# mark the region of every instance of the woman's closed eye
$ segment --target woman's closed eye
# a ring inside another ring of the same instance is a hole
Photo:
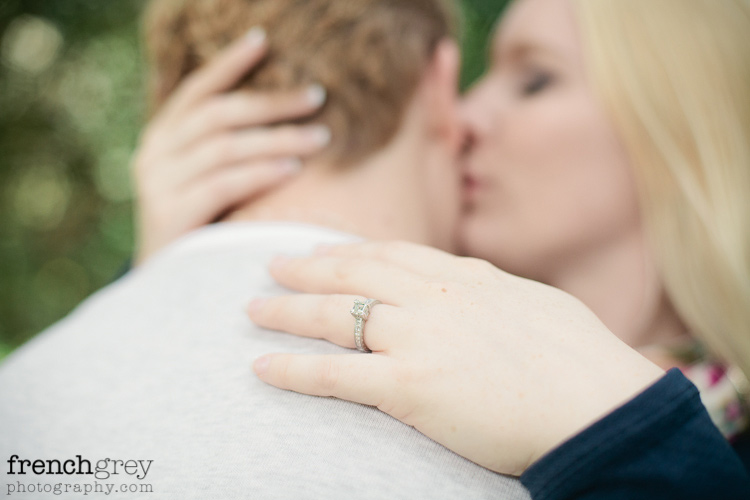
[[[536,71],[529,77],[525,79],[522,88],[522,95],[525,97],[531,97],[545,90],[554,82],[554,78],[551,73],[542,71]]]

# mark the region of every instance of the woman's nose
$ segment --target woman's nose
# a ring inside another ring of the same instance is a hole
[[[485,134],[489,132],[493,120],[492,115],[493,107],[492,96],[488,94],[485,87],[480,82],[469,90],[462,98],[460,105],[459,111],[461,123],[466,132],[469,141],[473,141]]]

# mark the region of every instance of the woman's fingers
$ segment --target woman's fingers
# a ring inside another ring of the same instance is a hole
[[[226,130],[268,125],[285,120],[300,118],[313,113],[324,103],[326,95],[324,89],[318,85],[312,85],[306,89],[289,92],[253,93],[240,91],[213,97],[202,104],[167,138],[171,143],[161,145],[166,150],[180,150],[206,137]]]
[[[315,254],[351,258],[364,258],[375,259],[402,267],[407,270],[427,276],[446,276],[451,274],[451,269],[458,267],[462,259],[452,254],[431,247],[403,241],[366,241],[366,242],[343,245],[329,246],[321,246],[316,250]]]
[[[185,154],[185,161],[175,162],[179,169],[164,169],[159,176],[170,178],[164,182],[176,185],[183,184],[193,180],[200,181],[198,177],[218,168],[244,163],[272,158],[289,157],[303,157],[311,155],[327,145],[330,140],[330,132],[326,127],[317,125],[298,126],[285,126],[273,128],[259,128],[226,134],[203,142]]]
[[[256,162],[230,167],[214,174],[208,178],[196,180],[187,191],[181,204],[182,209],[187,212],[193,221],[190,227],[196,227],[210,222],[229,209],[238,205],[262,193],[295,175],[300,169],[299,161],[293,158],[288,158],[274,161]]]
[[[269,384],[279,388],[315,396],[334,397],[372,406],[382,407],[386,397],[392,393],[393,378],[390,368],[391,361],[383,356],[350,354],[340,355],[310,355],[270,354],[262,357],[255,361],[253,368],[260,379]]]
[[[305,337],[324,339],[343,347],[355,348],[354,335],[355,318],[350,313],[355,300],[362,298],[350,295],[322,295],[301,294],[254,300],[248,307],[248,315],[260,327],[282,331]],[[373,306],[363,329],[365,343],[370,350],[378,352],[387,350],[390,342],[388,332],[404,323],[397,307],[383,304]]]
[[[185,233],[215,220],[230,209],[280,184],[296,174],[299,170],[299,161],[294,158],[237,165],[223,170],[198,181],[187,187],[141,186],[140,191],[148,195],[139,204],[140,234],[138,235],[139,243],[136,249],[136,263],[139,263],[165,245]]]
[[[255,28],[185,79],[143,133],[133,162],[141,208],[139,219],[138,239],[143,247],[136,250],[140,261],[186,231],[213,220],[238,204],[283,181],[299,167],[300,159],[319,151],[329,143],[331,135],[327,128],[319,126],[279,126],[265,129],[260,126],[303,117],[317,110],[325,100],[325,90],[318,85],[296,91],[269,93],[232,91],[240,80],[265,57],[268,47],[263,30]]]
[[[165,105],[162,115],[163,120],[172,121],[180,118],[184,112],[199,102],[213,95],[229,90],[265,57],[267,49],[266,35],[263,29],[257,27],[252,29],[242,38],[236,41],[203,67],[188,76]]]
[[[288,288],[306,293],[321,294],[345,294],[361,296],[379,300],[384,303],[400,307],[405,301],[410,302],[425,299],[429,300],[429,284],[420,276],[390,264],[372,259],[351,259],[321,256],[317,257],[293,258],[280,256],[273,260],[270,266],[270,272],[279,284]]]

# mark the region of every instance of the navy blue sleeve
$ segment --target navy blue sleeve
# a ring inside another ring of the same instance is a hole
[[[736,438],[733,443],[733,448],[739,457],[748,473],[750,474],[750,430],[745,430],[741,435]]]
[[[736,454],[712,422],[700,399],[697,388],[676,369],[672,369],[656,383],[630,401],[547,454],[529,468],[520,478],[534,500],[633,500],[695,499],[750,500],[750,477]]]

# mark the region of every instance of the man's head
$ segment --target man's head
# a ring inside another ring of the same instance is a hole
[[[326,103],[316,115],[296,123],[314,122],[328,126],[333,138],[327,149],[307,161],[302,173],[292,182],[232,211],[225,220],[292,217],[269,216],[269,208],[292,204],[298,209],[354,214],[371,221],[360,234],[366,237],[407,239],[453,250],[460,205],[459,175],[455,165],[461,138],[457,115],[457,76],[461,59],[452,35],[454,22],[449,0],[153,0],[146,16],[146,46],[151,65],[151,109],[156,112],[183,79],[253,27],[260,26],[267,32],[270,50],[265,60],[238,85],[240,90],[271,91],[297,89],[310,84],[320,84],[328,91]],[[316,183],[324,173],[337,183],[336,193],[330,192],[333,182]],[[373,231],[374,220],[378,220],[383,231]],[[350,198],[338,196],[345,190]],[[363,228],[359,220],[353,225]]]
[[[320,112],[307,120],[325,124],[331,129],[333,139],[325,154],[326,161],[341,166],[357,163],[387,145],[396,133],[441,41],[452,36],[454,19],[448,3],[441,0],[154,0],[146,16],[146,42],[152,77],[151,99],[152,109],[158,109],[186,76],[212,58],[230,42],[241,37],[252,26],[262,26],[268,32],[271,51],[261,66],[246,77],[238,87],[253,90],[291,90],[313,83],[322,85],[328,92],[328,100]]]

